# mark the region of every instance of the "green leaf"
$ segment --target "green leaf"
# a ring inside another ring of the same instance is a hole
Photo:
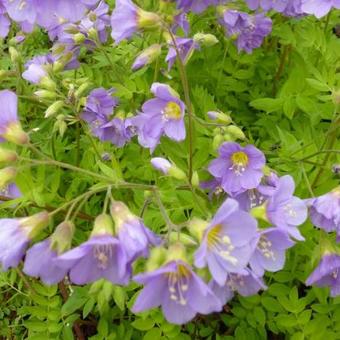
[[[284,102],[283,98],[275,98],[277,99],[269,98],[259,98],[261,99],[257,99],[250,102],[250,106],[251,106],[259,110],[269,113],[281,110]]]
[[[327,84],[315,79],[307,78],[306,80],[307,82],[312,88],[322,92],[326,92],[331,91],[331,89]]]
[[[96,301],[92,296],[85,304],[83,310],[83,319],[85,319],[90,313],[93,309],[94,305],[95,305]]]
[[[144,331],[150,330],[155,324],[156,323],[152,320],[150,319],[138,319],[131,323],[132,327],[133,327],[139,330]]]
[[[150,330],[144,335],[143,340],[153,340],[160,339],[162,333],[160,329],[159,328],[155,328]]]

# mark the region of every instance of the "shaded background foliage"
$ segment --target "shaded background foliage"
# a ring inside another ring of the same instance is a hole
[[[327,192],[339,183],[339,179],[332,171],[332,165],[339,162],[339,155],[317,153],[321,150],[340,149],[339,134],[339,120],[333,93],[339,89],[340,41],[332,29],[339,23],[339,11],[332,11],[328,17],[320,21],[311,16],[297,19],[287,19],[278,14],[272,14],[275,28],[262,47],[250,54],[238,53],[232,41],[226,39],[211,9],[203,15],[191,17],[192,31],[215,34],[219,41],[217,45],[194,52],[187,69],[195,115],[205,121],[207,111],[218,109],[230,113],[233,120],[242,127],[249,141],[255,144],[266,154],[268,165],[282,174],[291,173],[297,184],[297,194],[303,198],[310,197],[312,191],[317,195]],[[136,316],[129,312],[138,291],[136,284],[132,283],[125,289],[103,281],[82,287],[70,286],[67,282],[56,286],[48,287],[33,279],[24,278],[20,271],[13,269],[0,275],[0,336],[4,339],[85,339],[279,339],[340,339],[340,298],[330,299],[327,289],[308,288],[303,284],[320,255],[319,232],[307,221],[301,229],[306,241],[289,250],[284,271],[266,274],[267,290],[249,298],[237,297],[226,306],[223,312],[203,317],[199,316],[191,323],[182,327],[171,325],[165,321],[160,311],[156,310]],[[20,113],[23,125],[30,134],[33,143],[54,159],[77,165],[116,179],[121,177],[130,182],[155,183],[161,190],[162,198],[172,220],[179,225],[194,215],[206,219],[221,203],[221,199],[210,202],[203,197],[197,197],[205,212],[201,212],[190,193],[184,190],[173,190],[174,180],[167,177],[158,177],[149,164],[150,154],[136,143],[130,143],[121,150],[93,139],[86,126],[81,125],[77,119],[81,108],[73,103],[63,110],[58,120],[44,119],[44,112],[51,102],[47,100],[39,101],[33,94],[35,87],[26,83],[21,77],[23,62],[48,51],[51,45],[44,32],[36,30],[20,45],[15,46],[20,56],[19,62],[12,62],[7,48],[12,44],[16,29],[12,28],[10,35],[1,45],[0,69],[4,71],[1,75],[1,88],[14,88],[20,99]],[[67,72],[57,80],[61,95],[67,97],[72,86],[76,89],[86,81],[93,87],[116,88],[120,103],[119,110],[134,113],[150,95],[149,88],[153,80],[166,81],[182,94],[177,69],[167,74],[163,51],[158,63],[133,73],[130,69],[135,56],[142,49],[159,40],[159,33],[148,33],[130,43],[124,42],[117,46],[109,44],[91,53],[83,49],[80,56],[81,66],[78,70]],[[52,209],[61,205],[96,183],[97,179],[56,168],[41,166],[35,168],[22,167],[16,181],[25,197],[16,201],[17,205],[13,210],[13,203],[1,203],[1,216],[22,216],[25,212],[34,213],[45,207]],[[149,200],[148,192],[128,190],[116,190],[115,198],[128,202],[133,213],[140,214],[143,206],[145,223],[156,232],[163,233],[166,228],[155,204]],[[196,120],[194,164],[202,180],[208,178],[205,166],[216,154],[211,143],[217,132]],[[101,212],[103,195],[99,194],[91,197],[83,207],[77,223],[75,244],[87,240],[93,218]],[[186,143],[178,144],[164,139],[157,153],[168,155],[179,167],[187,168]],[[154,8],[153,1],[138,1],[145,10]],[[105,161],[97,157],[105,152],[111,154],[111,160]],[[41,240],[53,231],[52,224],[41,237]],[[56,218],[62,221],[63,213]]]

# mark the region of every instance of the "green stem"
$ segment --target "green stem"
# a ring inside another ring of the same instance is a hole
[[[179,71],[185,98],[185,103],[187,108],[188,116],[188,132],[189,144],[188,171],[188,179],[191,184],[193,172],[193,127],[194,129],[193,122],[193,118],[192,105],[190,97],[190,93],[188,81],[185,66],[182,61],[180,55],[178,47],[174,36],[170,29],[168,29],[172,42],[176,52]]]

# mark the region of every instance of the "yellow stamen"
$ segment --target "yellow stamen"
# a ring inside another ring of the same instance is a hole
[[[164,110],[164,114],[166,119],[172,119],[177,120],[181,119],[182,114],[180,106],[177,103],[173,102],[169,102],[166,106]]]

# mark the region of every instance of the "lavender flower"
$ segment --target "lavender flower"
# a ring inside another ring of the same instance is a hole
[[[46,226],[48,222],[48,212],[42,212],[26,218],[18,218],[8,219],[10,218],[0,219],[0,264],[5,271],[12,267],[17,267],[23,257],[26,250],[31,239],[40,232],[40,230]]]
[[[320,262],[316,268],[311,275],[307,278],[306,283],[308,285],[315,285],[319,287],[330,287],[331,291],[331,296],[334,297],[340,295],[340,277],[339,273],[340,267],[340,256],[336,254],[332,253],[326,253],[322,258]]]
[[[221,179],[221,186],[229,195],[237,195],[249,189],[256,188],[260,183],[263,174],[262,169],[265,164],[265,158],[262,152],[252,145],[248,145],[243,148],[239,144],[232,142],[225,142],[219,149],[219,157],[211,162],[208,168],[210,173],[215,177]]]
[[[34,84],[38,84],[43,78],[47,76],[47,72],[48,66],[54,65],[53,64],[55,60],[55,59],[51,54],[47,54],[47,55],[36,56],[25,64],[25,66],[26,70],[23,72],[22,77],[30,82]]]
[[[181,141],[185,139],[186,132],[185,130],[184,117],[185,105],[179,98],[178,94],[168,85],[159,83],[153,83],[151,91],[157,98],[146,101],[142,108],[142,113],[135,117],[135,121],[134,122],[137,128],[138,140],[141,145],[148,148],[153,151],[159,142],[161,137],[163,134],[176,141]]]
[[[267,288],[263,282],[263,280],[250,270],[246,269],[243,274],[229,274],[225,282],[222,286],[217,283],[213,280],[208,284],[214,293],[219,299],[222,305],[224,305],[233,298],[235,292],[237,292],[242,296],[250,296],[256,294],[259,290]]]
[[[59,224],[52,236],[47,239],[32,246],[26,253],[23,271],[26,274],[35,277],[40,277],[45,284],[51,285],[60,282],[67,275],[67,269],[58,267],[55,263],[57,256],[70,248],[74,229],[73,223],[69,222],[64,222]]]
[[[271,19],[266,17],[263,13],[252,15],[234,10],[226,10],[223,14],[223,16],[219,22],[225,27],[227,36],[237,36],[237,46],[239,51],[243,50],[247,52],[247,53],[251,53],[253,49],[260,47],[262,43],[264,38],[271,32],[272,27],[272,23]]]
[[[157,44],[154,44],[149,47],[140,53],[135,60],[132,66],[132,70],[137,70],[145,66],[150,64],[155,60],[158,58],[161,53],[161,45]]]
[[[326,194],[316,198],[310,200],[309,204],[310,206],[310,217],[312,222],[315,226],[325,230],[326,232],[336,231],[340,232],[340,187],[338,187]]]
[[[112,13],[111,20],[112,31],[111,34],[116,43],[129,38],[135,33],[139,30],[147,28],[151,28],[159,26],[160,22],[160,18],[156,14],[149,12],[144,11],[137,6],[130,0],[116,0],[116,6]]]
[[[2,195],[9,198],[14,199],[18,198],[22,196],[22,194],[19,189],[15,183],[10,183],[5,187],[0,190],[0,195]]]
[[[147,257],[149,253],[149,246],[153,245],[154,246],[160,245],[161,239],[145,226],[142,220],[130,212],[127,206],[122,202],[117,202],[117,201],[111,204],[111,215],[115,223],[115,227],[118,239],[124,249],[129,261],[132,261],[141,256]]]
[[[285,250],[293,246],[294,242],[290,240],[289,235],[285,231],[275,228],[270,228],[260,232],[260,238],[257,244],[255,251],[250,260],[250,265],[252,269],[258,276],[262,276],[265,270],[272,272],[275,272],[282,269],[284,265],[285,261]]]
[[[210,271],[214,279],[218,284],[223,285],[225,282],[229,273],[244,273],[244,269],[248,263],[256,245],[257,233],[257,221],[247,213],[240,210],[237,202],[232,199],[227,199],[218,210],[204,234],[202,242],[195,254],[195,265],[200,268],[208,265]]]
[[[0,37],[2,38],[6,38],[8,34],[10,27],[11,23],[6,13],[7,13],[5,8],[4,7],[4,6],[1,2],[0,5]]]
[[[340,1],[338,0],[300,0],[302,1],[301,8],[304,13],[311,14],[315,15],[318,19],[328,14],[332,8],[333,7],[334,7],[338,9],[340,8]]]
[[[187,11],[191,10],[192,12],[199,13],[203,12],[208,6],[212,5],[216,6],[225,2],[225,0],[177,0],[177,7],[180,9],[184,9],[182,10]]]
[[[193,54],[194,50],[199,48],[199,46],[193,39],[187,38],[176,37],[175,40],[177,49],[179,53],[179,55],[183,64],[186,64],[191,56]],[[169,43],[170,46],[169,51],[166,57],[166,61],[168,64],[168,69],[170,70],[175,62],[177,57],[177,52],[171,40]]]
[[[303,13],[301,7],[301,0],[247,0],[247,3],[250,9],[254,10],[259,8],[260,7],[265,11],[274,10],[278,12],[282,13],[287,16],[293,16],[293,17],[302,15]]]
[[[166,159],[160,157],[156,157],[151,159],[151,163],[154,168],[160,171],[164,174],[167,175],[169,171],[169,170],[172,166],[172,164]]]
[[[22,129],[19,121],[17,115],[18,106],[18,102],[16,94],[8,90],[2,90],[0,93],[0,141],[6,140],[18,144],[26,144],[29,140],[28,136]]]
[[[3,0],[3,4],[6,8],[7,12],[11,19],[17,22],[27,22],[31,24],[34,24],[37,16],[36,5],[35,0]]]
[[[167,321],[174,324],[183,324],[193,319],[197,313],[204,314],[208,314],[214,311],[220,311],[222,306],[211,290],[202,280],[199,276],[197,276],[186,262],[179,260],[175,260],[167,263],[157,270],[151,272],[138,275],[134,277],[135,281],[145,285],[134,304],[132,311],[136,313],[160,306]]]
[[[303,201],[297,197],[293,196],[295,188],[294,180],[291,176],[287,175],[279,179],[278,187],[274,194],[268,200],[266,207],[266,212],[268,220],[274,225],[287,231],[292,236],[298,240],[305,240],[296,227],[304,223],[307,217],[307,207]]]
[[[67,269],[71,281],[76,284],[86,284],[104,278],[110,281],[114,284],[127,284],[131,274],[131,267],[128,261],[127,255],[120,241],[112,236],[112,222],[110,216],[103,214],[96,217],[94,228],[88,241],[84,242],[79,246],[61,255],[55,260],[55,264],[59,267]]]

